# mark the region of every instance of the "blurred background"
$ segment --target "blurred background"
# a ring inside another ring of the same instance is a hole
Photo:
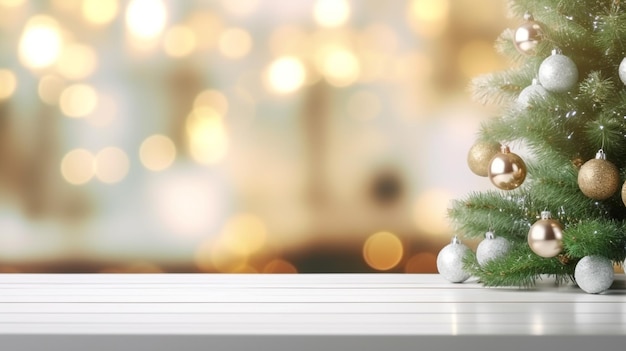
[[[487,179],[472,175],[465,160],[480,122],[491,113],[470,101],[467,85],[473,76],[507,67],[492,49],[495,38],[510,25],[504,0],[421,0],[403,1],[347,0],[33,0],[0,0],[0,272],[408,272],[436,272],[435,256],[454,234],[445,215],[450,200],[490,187]]]

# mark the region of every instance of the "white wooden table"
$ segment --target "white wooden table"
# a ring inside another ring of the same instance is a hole
[[[144,350],[242,349],[301,350],[353,349],[372,350],[412,349],[416,350],[626,350],[626,280],[619,274],[613,287],[603,295],[589,295],[574,286],[556,287],[549,282],[541,283],[533,290],[486,288],[474,283],[452,284],[437,275],[415,274],[342,274],[260,275],[160,274],[146,275],[106,274],[94,275],[72,274],[0,274],[0,350],[44,349],[63,350]]]

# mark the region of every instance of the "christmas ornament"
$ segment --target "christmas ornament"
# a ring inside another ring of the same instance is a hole
[[[622,200],[625,206],[626,206],[626,180],[622,186],[621,194]]]
[[[481,267],[488,262],[492,260],[496,259],[507,254],[510,248],[510,244],[509,241],[502,237],[496,237],[492,231],[488,231],[485,235],[485,239],[481,241],[477,247],[476,256],[478,262]]]
[[[619,66],[618,73],[621,81],[625,84],[626,84],[626,56],[621,62]]]
[[[561,224],[556,220],[551,218],[551,211],[541,211],[541,219],[534,223],[530,228],[528,235],[528,243],[532,251],[539,256],[547,258],[556,256],[561,252],[562,248],[563,229]]]
[[[488,170],[488,177],[495,186],[503,190],[511,190],[520,186],[525,179],[527,171],[524,161],[515,153],[511,153],[509,147],[505,145],[503,145],[500,152],[498,153],[491,159]]]
[[[592,159],[584,163],[581,167],[578,174],[578,184],[580,189],[586,196],[595,200],[603,200],[609,198],[618,190],[620,183],[620,178],[618,169],[614,164],[606,160],[606,156],[601,148],[596,155],[595,159]]]
[[[557,50],[553,51],[551,56],[547,57],[540,65],[538,73],[538,78],[541,85],[550,92],[561,93],[571,90],[575,87],[578,80],[578,70],[576,64],[568,57],[561,54]]]
[[[596,255],[584,256],[576,265],[574,275],[576,282],[581,289],[586,292],[592,294],[597,294],[605,291],[612,285],[614,278],[614,274],[613,265],[611,261],[605,257]]]
[[[549,95],[549,93],[544,87],[540,85],[537,79],[533,79],[532,84],[522,90],[518,96],[517,101],[517,105],[521,108],[526,108],[530,105],[531,101],[538,99],[543,99]]]
[[[467,280],[470,276],[463,268],[463,257],[471,251],[467,246],[461,243],[459,239],[455,235],[450,244],[446,245],[439,253],[437,257],[437,268],[439,273],[447,280],[454,283],[459,283]]]
[[[519,26],[514,33],[514,45],[519,52],[526,55],[533,55],[536,53],[536,49],[541,39],[542,33],[542,29],[539,23],[534,20],[533,16],[528,13],[523,16],[526,22]]]
[[[488,169],[490,162],[494,155],[498,153],[501,147],[499,143],[488,142],[484,141],[477,141],[470,149],[467,156],[467,162],[471,171],[477,175],[483,177],[488,177]]]

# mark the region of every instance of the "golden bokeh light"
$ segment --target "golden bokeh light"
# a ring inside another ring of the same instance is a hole
[[[85,117],[94,111],[98,103],[98,94],[92,86],[85,84],[73,84],[64,89],[60,97],[60,106],[61,110],[66,116],[76,118]]]
[[[53,65],[59,57],[62,51],[63,41],[58,23],[54,18],[44,15],[36,15],[29,19],[20,38],[18,51],[20,60],[24,66],[35,69],[44,68]]]
[[[282,25],[275,29],[272,33],[269,42],[269,47],[271,51],[275,56],[296,55],[305,53],[307,49],[307,39],[308,35],[305,30],[297,26]]]
[[[187,118],[186,123],[186,128],[188,139],[189,150],[192,157],[196,162],[203,164],[213,164],[219,162],[225,157],[228,150],[228,138],[222,118],[214,109],[207,107],[200,107],[194,109]]]
[[[346,0],[317,0],[314,5],[313,10],[313,16],[316,23],[323,27],[337,27],[346,23],[350,15],[350,6]]]
[[[99,127],[105,127],[111,125],[116,118],[118,111],[118,104],[114,98],[105,94],[98,94],[98,98],[97,105],[94,111],[86,117],[89,123],[94,126]]]
[[[226,57],[232,59],[238,59],[247,55],[251,50],[253,43],[251,35],[246,30],[239,28],[227,28],[220,34],[218,42],[218,50]]]
[[[434,38],[442,34],[448,25],[450,8],[450,0],[411,0],[407,14],[409,23],[416,33],[427,38]]]
[[[0,0],[0,6],[7,7],[17,7],[22,5],[27,1],[25,0]]]
[[[272,90],[278,93],[283,94],[291,93],[301,88],[305,82],[306,76],[306,70],[304,65],[299,58],[289,56],[285,56],[275,60],[270,64],[267,75],[269,86]]]
[[[101,182],[110,184],[119,182],[127,176],[130,165],[128,157],[124,151],[116,147],[106,147],[97,153],[95,160],[95,175]]]
[[[410,257],[407,261],[404,266],[404,273],[437,273],[436,262],[437,258],[435,254],[431,252],[420,252]]]
[[[251,15],[258,7],[259,0],[221,0],[221,5],[228,13],[239,17],[243,17]]]
[[[97,55],[94,49],[90,46],[79,44],[71,44],[65,46],[57,62],[57,69],[60,74],[67,79],[74,80],[78,80],[83,79],[93,74],[97,66]]]
[[[285,260],[281,259],[274,259],[269,262],[263,267],[262,273],[282,273],[289,274],[298,273],[297,268],[291,263]]]
[[[400,239],[393,233],[382,231],[384,232],[378,232],[367,238],[363,247],[363,255],[364,259],[369,266],[377,270],[385,271],[394,268],[402,259],[404,251],[403,245]]]
[[[475,40],[467,43],[462,46],[457,58],[457,64],[460,70],[466,78],[474,77],[499,68],[503,66],[503,62],[496,52],[491,42],[480,40]]]
[[[0,69],[0,100],[7,99],[11,97],[15,91],[17,87],[17,79],[14,73],[7,69]]]
[[[195,35],[197,41],[196,46],[198,50],[209,50],[214,48],[217,44],[219,34],[222,30],[222,19],[213,12],[209,11],[199,11],[194,12],[185,23],[191,28]]]
[[[322,51],[317,58],[318,68],[330,84],[339,87],[344,87],[352,84],[358,79],[361,72],[360,63],[355,55],[351,51],[338,47],[332,47]]]
[[[190,27],[181,25],[177,25],[168,29],[165,34],[163,44],[163,48],[166,54],[172,57],[177,58],[185,57],[191,54],[196,48],[197,41],[195,32]]]
[[[62,159],[60,167],[61,173],[64,179],[69,183],[75,185],[81,185],[90,181],[95,176],[95,160],[93,154],[87,150],[83,149],[74,149],[67,153]]]
[[[102,25],[107,24],[113,21],[117,15],[119,9],[119,5],[118,0],[83,0],[82,2],[81,11],[84,18],[89,22],[96,25]]]
[[[379,97],[371,91],[364,90],[360,90],[350,96],[347,102],[346,109],[349,116],[357,120],[370,120],[378,116],[381,111],[381,102]]]
[[[228,113],[229,105],[228,100],[224,94],[219,91],[211,89],[207,89],[198,94],[194,100],[193,106],[195,110],[196,109],[206,107],[213,109],[215,112],[221,116],[226,116]]]
[[[59,103],[60,97],[63,91],[66,87],[66,82],[61,78],[55,75],[44,75],[40,80],[38,86],[38,94],[41,100],[45,103],[49,105],[58,105]]]
[[[235,254],[244,256],[248,256],[260,250],[265,245],[268,235],[265,223],[257,215],[244,213],[233,216],[228,220],[223,229],[221,235],[221,239],[223,244],[226,249]]]
[[[131,0],[126,9],[125,17],[127,27],[131,35],[139,39],[146,40],[154,39],[160,35],[166,26],[167,18],[167,10],[163,0]]]
[[[176,149],[175,145],[171,139],[163,135],[156,134],[145,139],[141,144],[139,154],[142,164],[148,169],[152,171],[160,171],[166,169],[172,165],[176,157]]]
[[[447,216],[447,212],[452,195],[445,189],[432,188],[422,192],[418,197],[415,203],[414,210],[414,218],[417,229],[423,234],[436,235],[443,235],[450,232]]]

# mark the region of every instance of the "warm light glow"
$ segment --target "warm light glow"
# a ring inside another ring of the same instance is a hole
[[[263,221],[258,217],[252,214],[239,214],[229,219],[222,231],[221,237],[224,247],[233,253],[239,255],[247,256],[261,249],[265,243],[267,238],[267,230]]]
[[[163,45],[165,53],[170,56],[176,58],[184,57],[189,55],[196,49],[196,36],[193,30],[186,26],[174,26],[167,30],[164,39]]]
[[[482,41],[470,41],[462,47],[457,57],[457,64],[461,72],[468,78],[474,77],[494,70],[504,65],[502,61],[496,52],[492,44],[486,41]]]
[[[352,52],[341,48],[333,48],[328,50],[321,55],[320,70],[330,84],[339,87],[344,87],[352,84],[359,78],[360,72],[360,63]]]
[[[99,151],[95,158],[95,173],[97,178],[104,183],[116,183],[120,181],[128,174],[129,166],[129,159],[124,151],[115,147],[108,147]]]
[[[118,113],[118,109],[116,100],[112,97],[107,95],[98,94],[98,100],[97,105],[95,110],[86,117],[89,123],[94,126],[99,127],[105,127],[110,125],[115,119]]]
[[[218,45],[219,50],[226,58],[237,59],[246,56],[250,51],[252,47],[252,38],[248,32],[240,28],[228,28],[222,32],[219,38]]]
[[[440,35],[446,27],[449,14],[450,4],[449,0],[414,0],[409,4],[408,15],[409,23],[416,32],[421,35],[428,38],[433,38]]]
[[[362,90],[351,95],[348,100],[346,108],[349,116],[358,120],[368,120],[377,117],[381,111],[381,102],[379,97],[370,91]]]
[[[306,77],[306,71],[304,66],[300,60],[294,57],[286,56],[273,61],[269,67],[268,74],[268,81],[271,89],[278,93],[291,93],[301,88],[305,81]]]
[[[449,233],[450,229],[448,224],[447,215],[447,210],[449,206],[449,202],[452,196],[448,191],[441,189],[430,189],[420,194],[415,204],[414,211],[415,221],[417,229],[422,233],[433,235],[441,235]]]
[[[17,85],[17,80],[15,75],[12,71],[5,69],[0,69],[0,100],[6,99],[12,96],[16,89]]]
[[[388,232],[379,232],[368,237],[363,247],[363,256],[367,264],[371,267],[378,270],[388,270],[394,268],[402,259],[404,249],[401,241],[395,234]]]
[[[286,274],[298,273],[297,269],[294,265],[287,261],[280,259],[274,259],[265,265],[262,272],[265,273],[288,273]]]
[[[7,7],[16,7],[20,6],[24,4],[26,0],[0,0],[0,6]]]
[[[414,255],[406,261],[404,272],[407,273],[437,273],[436,262],[437,258],[435,254],[431,252],[421,252]]]
[[[44,15],[38,15],[33,17],[27,22],[19,42],[19,57],[23,65],[35,69],[47,67],[53,65],[59,57],[61,53],[63,42],[57,21],[51,17]]]
[[[207,107],[212,109],[221,116],[226,116],[229,108],[229,104],[227,99],[224,94],[216,90],[209,89],[203,91],[196,96],[193,105],[195,110],[202,107]]]
[[[295,55],[304,53],[307,48],[307,42],[308,36],[306,31],[300,27],[283,25],[277,28],[272,32],[269,43],[269,46],[272,53],[277,56],[288,55]]]
[[[84,117],[93,112],[97,105],[98,101],[97,93],[93,87],[85,84],[74,84],[64,89],[60,97],[60,107],[62,112],[67,116],[77,118]]]
[[[221,0],[221,4],[227,12],[231,14],[236,16],[243,17],[247,16],[253,13],[257,9],[259,0]]]
[[[318,0],[314,3],[313,14],[316,23],[324,27],[336,27],[346,23],[350,15],[350,8],[348,2],[344,0]]]
[[[119,5],[118,4],[118,0],[83,0],[81,10],[83,15],[85,19],[91,23],[98,25],[108,24],[114,19],[118,12]]]
[[[59,77],[54,75],[46,75],[40,79],[38,87],[38,94],[41,100],[45,103],[51,105],[55,105],[59,104],[60,97],[62,93],[66,86],[65,81]]]
[[[78,44],[72,44],[65,47],[57,63],[58,72],[67,79],[74,80],[78,80],[83,79],[91,75],[95,71],[97,64],[97,56],[95,50],[89,46]]]
[[[69,184],[80,185],[87,183],[95,175],[95,167],[94,156],[88,150],[82,149],[74,149],[66,154],[63,158],[61,164],[61,173],[63,177]]]
[[[139,153],[142,164],[148,169],[154,171],[160,171],[166,169],[171,166],[176,156],[176,148],[172,140],[165,136],[156,134],[158,135],[153,135],[147,138],[142,142]]]
[[[228,146],[228,140],[225,128],[223,124],[222,118],[213,108],[201,107],[194,109],[187,119],[186,124],[190,154],[196,162],[204,164],[213,164],[223,159],[227,152]]]
[[[164,2],[161,0],[131,0],[126,10],[126,21],[127,27],[131,34],[137,38],[146,40],[153,39],[159,36],[165,27],[167,19],[167,11]]]

